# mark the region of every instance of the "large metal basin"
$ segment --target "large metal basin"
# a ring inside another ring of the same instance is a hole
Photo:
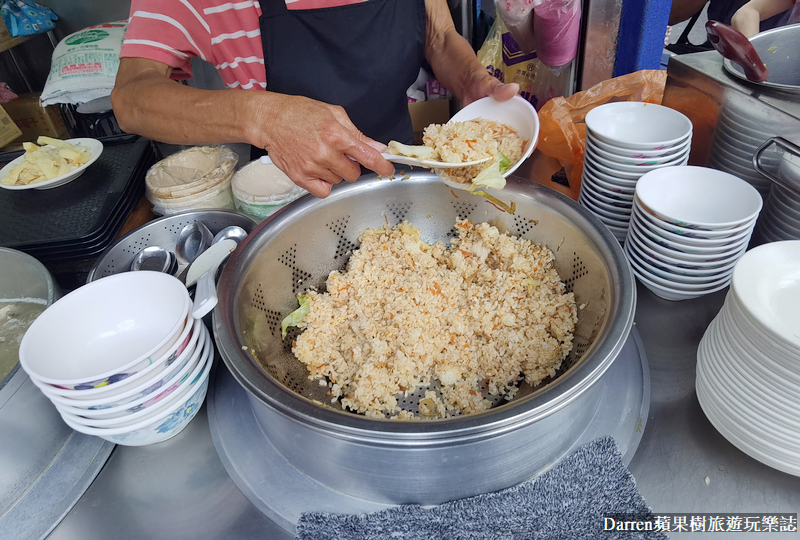
[[[512,177],[500,198],[516,202],[516,214],[508,215],[475,195],[452,191],[427,172],[415,172],[404,181],[363,177],[353,184],[338,186],[326,200],[307,196],[286,207],[258,226],[230,259],[219,281],[219,303],[213,315],[217,345],[226,364],[247,393],[261,427],[270,441],[297,469],[334,489],[353,496],[381,502],[433,504],[508,487],[528,479],[555,463],[587,428],[600,398],[595,383],[613,362],[630,333],[635,307],[634,279],[619,244],[601,222],[576,203],[550,189]],[[406,219],[423,230],[423,241],[432,242],[453,237],[453,225],[460,217],[475,222],[487,221],[509,232],[549,246],[556,255],[556,268],[581,308],[573,350],[556,379],[536,389],[524,384],[514,399],[480,414],[430,421],[407,421],[370,419],[326,405],[325,389],[307,378],[307,370],[291,353],[292,336],[282,341],[279,321],[297,306],[295,294],[313,286],[321,286],[331,270],[343,268],[362,230]]]

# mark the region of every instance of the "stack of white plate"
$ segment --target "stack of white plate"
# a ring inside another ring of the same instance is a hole
[[[774,183],[766,200],[761,217],[757,226],[757,230],[762,240],[768,242],[800,239],[800,155],[780,149],[779,154],[782,158],[777,173],[777,180],[781,181]]]
[[[764,118],[758,118],[750,114],[743,108],[729,104],[721,110],[712,142],[709,160],[710,167],[736,175],[752,185],[766,198],[771,186],[770,180],[755,170],[753,163],[753,157],[757,149],[774,135],[766,130]],[[773,171],[778,165],[778,158],[774,155],[766,153],[761,156],[761,162]]]
[[[733,444],[751,457],[778,470],[800,477],[800,322],[800,241],[787,241],[767,244],[754,248],[743,257],[736,266],[730,291],[720,312],[708,328],[700,343],[697,358],[696,391],[702,409],[715,428]]]
[[[670,300],[683,300],[697,297],[720,290],[729,284],[735,265],[746,250],[762,205],[761,195],[750,184],[728,173],[704,167],[684,166],[663,168],[649,172],[638,181],[634,197],[632,217],[624,249],[634,273],[643,285],[660,297]]]
[[[688,118],[679,112],[664,106],[635,102],[620,102],[600,105],[586,115],[586,143],[579,202],[597,216],[621,242],[625,239],[631,216],[634,192],[638,179],[647,172],[664,167],[686,164],[691,150],[692,124]]]

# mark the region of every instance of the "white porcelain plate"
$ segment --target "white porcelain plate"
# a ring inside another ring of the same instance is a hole
[[[57,187],[65,184],[77,178],[101,156],[103,149],[103,145],[99,140],[90,138],[75,138],[64,140],[68,143],[88,147],[90,151],[91,155],[90,159],[84,164],[68,173],[52,179],[25,185],[7,185],[0,182],[0,187],[9,190],[48,189]],[[25,155],[23,155],[6,164],[0,171],[0,178],[4,178],[12,168],[23,161]]]

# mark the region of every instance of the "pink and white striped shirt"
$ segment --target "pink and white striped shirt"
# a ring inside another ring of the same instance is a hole
[[[172,79],[186,79],[192,76],[190,61],[191,57],[198,57],[214,65],[227,88],[256,89],[265,89],[267,85],[259,20],[261,9],[258,0],[132,0],[129,23],[122,45],[120,57],[141,57],[161,62],[173,68]],[[367,0],[286,0],[287,9],[314,9],[357,3]]]

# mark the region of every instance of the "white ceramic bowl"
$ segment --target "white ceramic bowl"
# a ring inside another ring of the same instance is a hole
[[[123,403],[114,402],[110,404],[86,406],[82,402],[72,401],[65,399],[58,401],[52,400],[58,409],[75,415],[90,418],[117,418],[149,408],[160,402],[175,392],[191,375],[201,361],[201,357],[207,348],[208,334],[207,330],[203,327],[196,345],[187,362],[183,363],[182,367],[174,372],[168,380],[162,383],[162,379],[158,380],[159,385],[153,389],[153,384],[148,387],[149,393],[142,395],[135,395],[133,400],[129,398]]]
[[[157,415],[128,426],[111,429],[93,428],[75,423],[64,417],[64,422],[77,431],[85,434],[94,435],[118,444],[130,446],[139,446],[152,444],[164,441],[176,435],[185,428],[198,412],[205,398],[208,388],[209,376],[213,362],[213,352],[210,358],[206,361],[204,370],[197,381],[191,387],[192,391],[185,396],[171,407],[161,412]]]
[[[757,218],[753,218],[745,223],[730,228],[711,230],[683,227],[672,222],[661,219],[651,211],[635,195],[634,200],[634,204],[646,220],[658,227],[679,236],[694,239],[719,240],[730,238],[736,238],[747,232],[751,231],[755,225]]]
[[[584,156],[584,163],[583,161],[584,170],[589,170],[592,174],[592,175],[605,181],[625,188],[634,189],[637,181],[641,176],[641,174],[627,175],[623,175],[622,173],[610,172],[610,173],[600,169],[592,160],[591,156],[588,157]]]
[[[634,205],[631,214],[637,216],[641,224],[648,230],[660,237],[671,242],[670,245],[679,249],[683,246],[690,246],[694,248],[709,248],[710,252],[715,253],[732,249],[735,247],[740,247],[742,243],[747,243],[752,232],[752,226],[734,236],[729,236],[718,238],[706,238],[677,234],[661,227],[635,204]]]
[[[67,389],[92,388],[116,382],[150,366],[152,362],[168,352],[177,342],[186,323],[190,304],[190,297],[184,285],[174,277],[160,272],[138,271],[110,276],[82,286],[68,294],[44,311],[28,329],[20,345],[20,362],[29,375],[41,382]]]
[[[508,125],[515,129],[520,137],[527,141],[522,157],[504,173],[506,177],[514,173],[519,167],[532,153],[538,141],[540,126],[538,114],[529,101],[517,95],[510,100],[501,102],[489,97],[482,98],[464,107],[451,118],[449,122],[461,122],[481,118]]]
[[[65,184],[78,178],[99,158],[103,151],[104,146],[99,140],[90,138],[76,138],[64,140],[65,142],[89,148],[90,156],[88,161],[70,172],[52,179],[30,184],[20,186],[14,185],[8,185],[0,183],[0,188],[9,190],[48,189],[54,188]],[[13,160],[0,169],[0,178],[4,178],[12,168],[23,161],[25,156],[23,155]]]
[[[731,326],[738,330],[743,338],[753,345],[755,349],[794,372],[796,372],[797,363],[800,362],[800,354],[797,350],[787,346],[774,338],[768,329],[762,327],[758,322],[751,319],[741,308],[735,290],[731,289],[727,298],[728,304],[729,319]],[[795,375],[800,378],[800,372]]]
[[[601,146],[602,141],[597,140],[587,135],[585,152],[610,161],[627,165],[653,165],[666,164],[667,162],[678,161],[688,156],[691,148],[690,140],[675,149],[670,149],[667,154],[652,156],[645,156],[640,154],[636,156],[629,155],[630,151],[621,153],[612,147],[605,145],[605,148]]]
[[[676,154],[680,152],[685,152],[689,150],[691,146],[691,138],[678,145],[668,147],[660,150],[650,149],[631,149],[607,143],[593,136],[591,132],[587,130],[586,137],[596,147],[603,150],[620,156],[641,159],[663,158],[662,157]]]
[[[684,166],[680,167],[666,167],[651,171],[640,178],[635,193],[645,208],[659,218],[684,228],[714,230],[731,229],[756,219],[762,207],[762,198],[755,188],[740,178],[724,172],[704,167]]]
[[[739,250],[719,259],[716,255],[711,258],[701,255],[694,255],[686,254],[658,244],[649,238],[636,223],[632,222],[629,229],[630,235],[629,239],[641,252],[645,253],[654,260],[668,265],[678,271],[685,270],[691,272],[705,270],[714,270],[735,264],[748,247],[743,245]]]
[[[800,350],[800,267],[800,240],[768,243],[752,249],[744,255],[734,269],[732,286],[744,312],[766,329],[791,350]]]
[[[711,263],[709,264],[697,263],[692,267],[688,269],[680,260],[669,257],[661,253],[650,250],[641,242],[637,231],[631,228],[629,230],[628,244],[630,244],[630,248],[638,257],[654,267],[662,271],[681,276],[692,277],[698,277],[719,275],[726,272],[730,272],[738,260],[738,258],[733,258],[723,264]]]
[[[679,292],[693,293],[691,292],[707,294],[721,287],[727,286],[730,282],[730,276],[723,277],[718,280],[710,282],[691,284],[678,282],[672,279],[663,278],[649,271],[645,268],[634,258],[628,257],[628,260],[632,268],[636,270],[637,274],[645,277],[649,280],[663,287]]]
[[[714,291],[704,292],[692,292],[676,290],[670,287],[665,287],[649,279],[647,275],[642,273],[631,265],[633,272],[636,277],[643,285],[657,296],[663,299],[671,301],[679,301],[697,298]]]
[[[599,163],[607,167],[622,171],[635,172],[673,165],[677,165],[688,157],[688,152],[681,153],[667,156],[662,159],[645,159],[621,158],[612,154],[593,147],[591,143],[586,144],[585,154],[588,154]]]
[[[700,246],[691,246],[674,242],[665,238],[652,230],[649,225],[645,225],[638,213],[634,212],[631,219],[631,227],[635,228],[639,236],[650,242],[647,247],[652,247],[650,243],[654,244],[663,249],[659,251],[675,258],[683,260],[690,264],[698,262],[721,263],[730,257],[741,252],[747,248],[747,242],[743,241],[736,242],[729,245],[704,247]]]
[[[193,330],[189,336],[189,341],[180,353],[170,365],[166,361],[172,354],[164,355],[164,361],[156,362],[145,369],[122,381],[111,385],[83,390],[72,390],[57,388],[33,380],[34,384],[41,389],[44,394],[56,404],[62,403],[80,408],[86,408],[121,405],[150,394],[160,388],[188,363],[196,348],[199,339],[203,336],[202,321],[196,320],[192,323]]]
[[[689,285],[718,285],[724,280],[729,280],[732,273],[732,266],[722,271],[712,273],[708,275],[686,275],[675,272],[665,266],[660,266],[655,264],[646,257],[643,257],[630,242],[626,242],[625,247],[626,255],[637,264],[652,277],[664,279],[678,286]]]
[[[631,187],[613,183],[603,179],[591,172],[588,168],[584,167],[582,174],[582,182],[587,181],[592,184],[592,186],[606,194],[610,197],[616,197],[622,200],[630,201],[632,202],[635,191],[635,184]]]
[[[649,171],[659,167],[646,166],[640,167],[616,164],[587,152],[584,156],[584,163],[589,163],[592,168],[610,176],[617,177],[629,180],[636,180]],[[679,161],[678,164],[683,163]]]
[[[586,199],[583,195],[579,195],[578,202],[583,206],[589,210],[603,222],[619,228],[627,229],[629,225],[629,222],[625,214],[614,212],[610,212],[599,207],[591,201]]]
[[[581,184],[581,190],[584,192],[584,196],[595,202],[600,203],[601,208],[606,208],[612,211],[626,214],[630,214],[633,203],[632,199],[626,201],[606,194],[604,190],[596,188],[589,181]]]
[[[588,112],[585,118],[586,128],[596,138],[609,144],[629,149],[660,150],[685,143],[692,133],[692,123],[685,115],[673,109],[660,105],[637,102],[617,102],[600,105]]]
[[[178,387],[176,391],[172,393],[165,399],[149,407],[130,412],[116,413],[111,417],[104,417],[76,415],[62,407],[58,409],[62,416],[68,418],[74,422],[96,428],[110,428],[125,427],[156,416],[162,411],[172,407],[175,402],[184,398],[192,385],[196,383],[206,366],[205,365],[209,357],[209,349],[205,347],[199,351],[198,360],[194,364],[190,373]]]

